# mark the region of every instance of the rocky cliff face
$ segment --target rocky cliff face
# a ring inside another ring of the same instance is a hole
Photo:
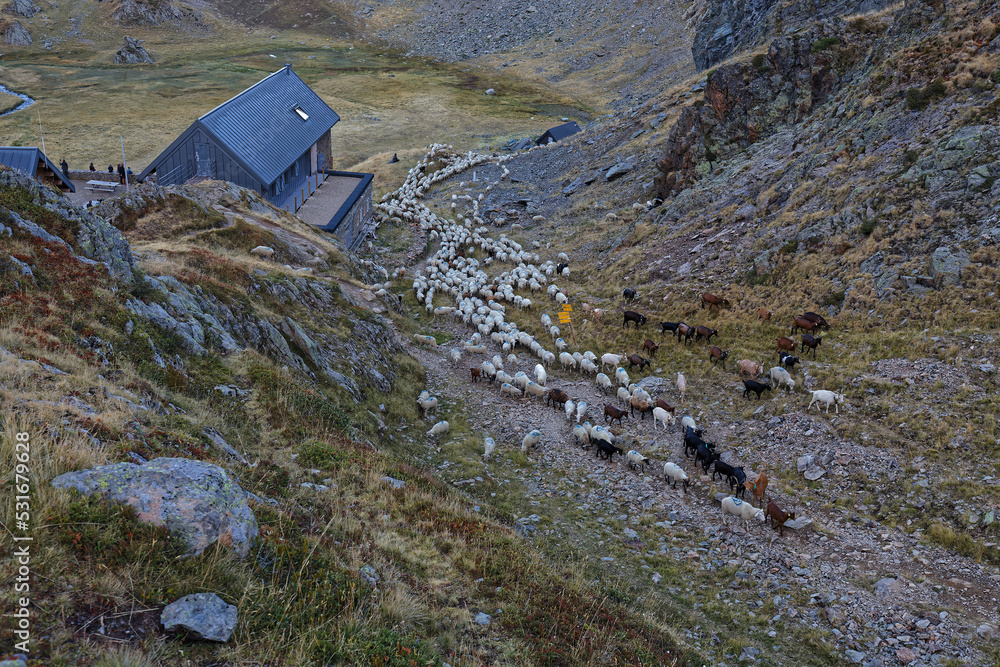
[[[698,70],[709,68],[742,51],[748,50],[768,37],[806,25],[812,21],[881,9],[891,4],[889,0],[710,0],[698,25],[692,47],[692,56]]]
[[[772,42],[766,55],[758,56],[751,62],[738,62],[720,67],[711,74],[704,88],[704,98],[685,108],[667,137],[665,156],[658,165],[661,173],[658,183],[661,196],[668,196],[681,190],[711,168],[713,163],[749,146],[781,124],[796,123],[807,117],[816,106],[823,103],[836,88],[844,70],[846,53],[851,48],[832,35],[828,28],[818,26],[795,36],[780,38]],[[830,48],[816,49],[824,40],[835,40]]]

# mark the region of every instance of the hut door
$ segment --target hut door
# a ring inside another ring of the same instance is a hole
[[[195,147],[197,167],[197,176],[202,177],[211,177],[212,175],[210,152],[210,145],[206,143],[196,143]]]

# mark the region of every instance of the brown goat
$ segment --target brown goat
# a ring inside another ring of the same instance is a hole
[[[758,363],[751,360],[745,360],[745,359],[737,362],[739,369],[739,376],[741,380],[744,379],[744,374],[748,375],[751,378],[758,378],[763,369]]]
[[[617,419],[621,426],[621,419],[628,416],[627,411],[608,404],[604,405],[604,416],[606,422]]]
[[[645,339],[643,345],[643,350],[648,353],[652,356],[655,356],[658,349],[659,345],[653,341],[649,339]]]
[[[808,346],[812,351],[814,359],[815,357],[816,349],[822,342],[822,337],[816,337],[803,333],[800,354]]]
[[[664,400],[658,398],[655,402],[655,407],[659,407],[664,410],[672,414],[676,413],[675,412],[675,407],[671,405]]]
[[[712,329],[706,326],[700,325],[695,328],[695,342],[705,337],[706,342],[710,341],[712,336],[718,336],[718,329]]]
[[[723,370],[725,370],[725,363],[729,353],[729,350],[724,351],[715,345],[710,348],[710,359],[714,367],[720,360],[722,363]]]
[[[772,311],[762,308],[758,308],[758,320],[762,320],[766,321],[771,319],[772,315]]]
[[[809,320],[801,317],[795,317],[791,326],[791,333],[795,333],[797,330],[801,329],[805,331],[811,331],[818,326],[818,323]]]
[[[477,382],[482,379],[482,372],[480,368],[474,367],[475,368],[470,368],[471,380],[473,383]]]
[[[681,338],[683,337],[685,342],[689,343],[694,335],[696,330],[692,327],[682,322],[678,324],[677,330],[678,342],[681,342]]]
[[[769,502],[766,509],[766,514],[770,521],[772,528],[777,528],[779,531],[779,536],[783,536],[783,528],[786,521],[790,519],[794,520],[796,516],[794,511],[790,512],[784,512],[773,502]]]
[[[780,337],[776,339],[777,345],[777,350],[785,350],[789,351],[794,352],[797,345],[795,340],[785,337]]]
[[[564,407],[565,403],[570,400],[569,394],[561,390],[553,388],[549,392],[546,398],[546,404],[550,401],[555,408]]]
[[[752,481],[748,480],[744,482],[744,485],[747,490],[751,492],[754,498],[754,507],[759,503],[761,508],[764,508],[763,501],[764,495],[766,491],[768,480],[766,473],[762,470],[755,480]]]
[[[707,302],[710,310],[713,306],[717,307],[721,305],[729,306],[730,304],[728,300],[724,298],[708,293],[703,293],[701,296],[702,299],[701,304],[701,308],[704,309]]]

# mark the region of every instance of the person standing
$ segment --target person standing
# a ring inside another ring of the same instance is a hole
[[[126,172],[123,163],[119,163],[118,168],[119,184],[124,185],[125,183],[125,176]]]
[[[62,169],[63,174],[68,181],[69,179],[69,168],[68,164],[64,158],[60,163],[61,171]]]

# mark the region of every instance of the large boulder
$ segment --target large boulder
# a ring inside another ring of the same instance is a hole
[[[196,638],[220,642],[228,641],[236,627],[238,618],[236,606],[227,604],[215,593],[198,593],[186,596],[166,606],[161,613],[161,622],[166,632],[173,632],[183,629]]]
[[[956,251],[944,246],[937,248],[931,256],[930,265],[930,275],[939,286],[954,285],[960,284],[962,271],[969,263],[967,254],[962,251]]]
[[[31,45],[33,41],[29,33],[19,21],[10,19],[0,20],[0,42],[12,45],[21,46],[26,46]]]
[[[115,54],[114,61],[117,64],[133,64],[154,63],[155,61],[145,49],[142,45],[141,41],[129,36],[125,36],[122,45]]]
[[[31,0],[12,0],[4,8],[3,12],[10,14],[30,18],[42,10],[42,9]]]
[[[73,488],[86,495],[98,494],[111,501],[128,504],[135,509],[141,521],[166,528],[186,542],[192,555],[197,555],[215,541],[234,548],[241,556],[248,553],[250,544],[258,532],[256,519],[248,505],[246,494],[224,469],[211,463],[180,458],[158,458],[142,465],[119,463],[56,476],[51,483],[56,488]]]

